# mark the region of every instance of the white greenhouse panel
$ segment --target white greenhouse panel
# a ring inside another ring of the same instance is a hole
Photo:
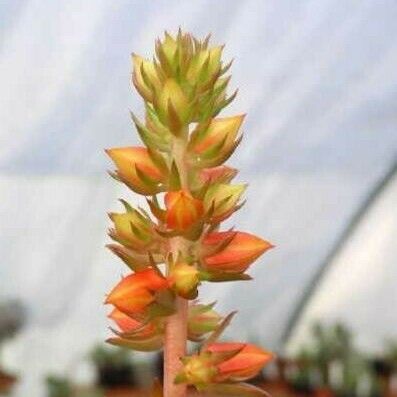
[[[357,345],[366,352],[381,353],[385,348],[385,343],[390,337],[395,337],[397,328],[397,292],[396,288],[397,272],[397,246],[396,242],[397,228],[397,214],[396,210],[397,196],[397,174],[359,224],[357,229],[330,265],[328,270],[318,285],[315,292],[309,301],[288,345],[288,350],[294,352],[310,339],[310,326],[316,321],[327,323],[341,321],[349,326],[357,337]]]

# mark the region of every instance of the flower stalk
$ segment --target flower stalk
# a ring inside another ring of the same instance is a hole
[[[187,330],[188,302],[185,298],[177,297],[175,303],[175,313],[168,317],[165,331],[164,350],[164,397],[185,397],[186,393],[186,384],[175,384],[174,380],[183,367],[181,360],[186,354]]]
[[[136,193],[146,197],[148,209],[135,208],[123,199],[124,212],[109,214],[114,225],[108,232],[114,242],[108,246],[131,270],[110,292],[105,303],[114,306],[108,317],[115,323],[114,336],[108,339],[109,343],[141,351],[164,350],[164,382],[162,390],[157,382],[152,390],[152,397],[185,397],[188,384],[203,392],[246,396],[266,395],[263,391],[243,382],[256,375],[273,356],[259,347],[241,342],[217,342],[234,314],[223,317],[214,310],[214,303],[205,304],[198,302],[200,285],[204,282],[224,282],[252,279],[246,272],[254,261],[273,246],[269,242],[245,232],[220,230],[221,223],[243,206],[242,197],[247,185],[231,183],[237,173],[236,169],[224,164],[234,152],[241,140],[239,131],[245,116],[218,117],[219,112],[235,99],[236,92],[227,97],[227,88],[231,76],[226,76],[231,64],[222,63],[223,46],[209,47],[209,37],[201,41],[180,30],[175,37],[166,33],[164,39],[156,41],[156,56],[152,62],[133,54],[132,82],[145,103],[145,118],[142,122],[132,113],[132,120],[145,147],[112,148],[106,151],[117,168],[111,175]],[[201,349],[192,355],[186,355],[187,340],[203,343]]]
[[[186,355],[187,333],[188,305],[188,301],[182,297],[176,295],[175,300],[175,313],[169,316],[166,321],[164,341],[164,364],[163,383],[164,397],[186,397],[186,384],[176,384],[174,381],[178,373],[182,370],[183,366],[181,359]],[[188,171],[185,159],[187,142],[187,131],[183,131],[182,136],[173,139],[172,148],[173,159],[179,172],[180,183],[183,190],[189,191],[188,181],[187,179]],[[169,253],[174,257],[181,255],[186,255],[188,251],[189,242],[181,236],[176,236],[169,239]],[[169,266],[166,271],[169,276],[171,273]]]

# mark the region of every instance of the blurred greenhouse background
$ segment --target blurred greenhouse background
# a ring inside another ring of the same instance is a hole
[[[240,230],[249,230],[271,240],[277,247],[251,270],[255,281],[204,286],[208,301],[217,299],[219,311],[228,312],[237,306],[241,309],[228,336],[254,340],[276,351],[280,357],[298,357],[299,364],[286,373],[300,384],[321,378],[322,371],[306,374],[309,351],[302,346],[330,346],[332,351],[316,357],[320,370],[324,358],[358,362],[355,354],[347,356],[337,351],[360,351],[366,357],[392,356],[397,365],[397,209],[397,2],[393,0],[219,0],[160,0],[149,2],[134,0],[0,0],[0,82],[1,86],[0,205],[1,222],[0,237],[0,350],[0,384],[17,379],[12,395],[20,397],[44,397],[51,388],[62,391],[49,397],[68,397],[68,379],[81,385],[93,382],[98,364],[107,353],[92,348],[106,338],[108,323],[102,302],[104,295],[125,270],[104,247],[108,222],[106,212],[117,206],[117,197],[139,200],[107,176],[110,165],[103,152],[103,148],[139,143],[128,116],[128,108],[142,114],[141,100],[129,85],[131,51],[150,56],[155,38],[165,30],[175,31],[179,26],[201,37],[212,31],[213,42],[226,43],[226,59],[234,58],[232,86],[239,87],[239,95],[229,110],[230,114],[247,112],[244,141],[230,163],[242,170],[237,179],[250,182],[246,205],[232,221]],[[372,395],[364,380],[344,395]],[[148,365],[139,354],[133,357],[140,367]]]

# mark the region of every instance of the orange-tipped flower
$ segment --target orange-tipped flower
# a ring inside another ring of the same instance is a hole
[[[146,195],[156,194],[161,191],[160,184],[163,178],[162,173],[154,163],[149,154],[147,149],[142,147],[122,147],[120,148],[114,148],[106,150],[107,154],[111,157],[117,168],[116,173],[117,178],[119,179],[132,189],[138,193]]]
[[[184,365],[183,369],[178,375],[176,379],[177,383],[186,383],[195,385],[204,388],[211,384],[218,383],[243,381],[255,377],[263,367],[274,358],[273,354],[258,347],[252,344],[240,343],[212,343],[199,353],[183,358]]]
[[[239,141],[237,138],[239,130],[244,118],[244,115],[230,117],[213,119],[206,130],[202,132],[201,128],[206,128],[199,124],[193,133],[192,138],[194,141],[191,148],[194,154],[200,158],[200,162],[198,163],[205,167],[212,167],[217,166],[224,162],[233,152]]]
[[[257,375],[260,370],[270,361],[274,358],[273,354],[258,347],[252,344],[234,343],[215,343],[208,346],[206,350],[215,356],[220,355],[227,355],[228,351],[232,353],[238,352],[230,358],[229,358],[216,364],[217,369],[216,382],[231,381],[241,381],[249,379]]]
[[[143,323],[129,316],[116,308],[107,316],[116,323],[120,330],[124,333],[131,333],[129,334],[135,333],[135,335],[143,338],[152,336],[156,333],[156,329],[152,323],[143,324]]]
[[[262,254],[273,246],[270,242],[248,233],[228,231],[230,232],[216,232],[208,234],[203,241],[204,266],[209,270],[236,273],[242,273]],[[220,251],[216,252],[218,247],[223,247]],[[213,249],[216,253],[212,254]],[[224,247],[221,245],[227,245]],[[206,257],[206,252],[208,253]]]
[[[165,195],[165,203],[167,211],[166,214],[166,223],[169,228],[179,231],[184,231],[188,229],[198,222],[203,215],[204,211],[203,202],[192,197],[190,193],[180,190],[181,191],[169,192]]]
[[[132,315],[143,310],[155,300],[155,292],[168,288],[169,284],[167,280],[152,269],[148,269],[140,272],[132,274],[122,279],[113,289],[107,297],[105,303],[114,305],[118,309],[124,313]]]
[[[116,337],[109,338],[107,342],[114,345],[125,347],[140,351],[152,351],[157,350],[162,347],[164,339],[163,335],[164,333],[162,320],[158,320],[149,322],[143,322],[131,317],[115,308],[108,317],[112,319],[117,325],[120,331],[112,329],[116,336]]]
[[[194,147],[194,151],[198,154],[202,154],[207,150],[216,146],[224,141],[225,148],[228,148],[232,146],[237,136],[240,127],[244,119],[244,115],[239,115],[230,117],[220,118],[213,119],[202,139],[198,140]]]

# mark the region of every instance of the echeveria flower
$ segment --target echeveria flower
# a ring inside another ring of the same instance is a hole
[[[274,247],[271,243],[251,234],[242,232],[227,231],[229,232],[216,232],[210,233],[203,238],[203,254],[204,256],[203,263],[206,269],[218,271],[238,273],[244,272],[257,258],[265,252]],[[222,244],[226,244],[219,252],[218,249]]]
[[[204,207],[202,201],[195,198],[188,192],[182,190],[180,191],[166,193],[165,197],[166,213],[166,223],[169,228],[181,231],[187,230],[199,221],[203,215],[204,211]]]
[[[145,195],[151,195],[161,191],[160,185],[164,178],[162,173],[151,158],[147,149],[143,147],[126,147],[122,148],[114,148],[106,150],[106,153],[111,157],[117,168],[115,175],[117,179],[123,182],[129,187],[136,192]]]
[[[242,343],[232,343],[213,343],[197,354],[185,358],[184,363],[184,367],[178,377],[178,381],[196,385],[205,390],[206,385],[213,383],[237,382],[246,380],[256,376],[263,366],[273,359],[273,354],[258,347],[252,344]]]
[[[148,269],[137,273],[131,274],[121,280],[112,290],[106,298],[105,303],[113,305],[122,312],[133,315],[143,310],[154,301],[156,292],[169,288],[169,283],[167,279],[158,274],[154,269]]]

